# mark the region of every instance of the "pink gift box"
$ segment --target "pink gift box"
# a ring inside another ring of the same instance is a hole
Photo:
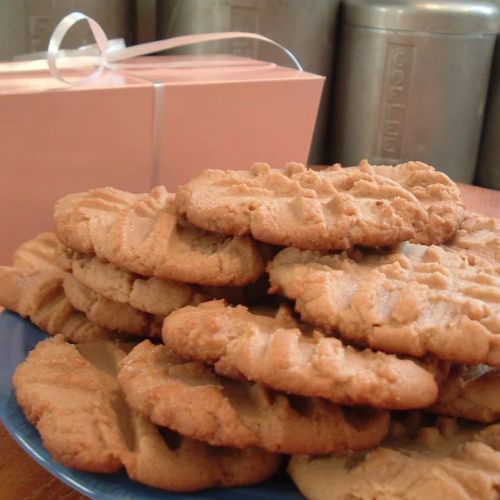
[[[157,56],[137,58],[89,83],[69,86],[56,80],[45,71],[3,73],[0,64],[0,149],[1,153],[0,184],[1,188],[0,263],[8,263],[13,250],[21,243],[43,230],[53,230],[52,212],[55,201],[65,194],[107,185],[135,192],[148,191],[153,185],[164,184],[171,191],[205,168],[248,168],[254,161],[265,161],[279,167],[289,161],[306,162],[316,118],[324,77],[273,64],[235,56]]]

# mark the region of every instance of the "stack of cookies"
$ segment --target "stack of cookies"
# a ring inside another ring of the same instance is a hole
[[[500,339],[500,221],[464,211],[457,186],[447,176],[420,162],[411,162],[393,167],[362,164],[356,167],[312,171],[296,163],[279,170],[257,163],[248,171],[205,171],[170,195],[162,186],[140,195],[107,188],[65,196],[55,207],[56,234],[45,233],[18,248],[11,267],[0,268],[0,303],[31,320],[54,337],[40,343],[16,371],[13,379],[19,404],[41,434],[47,448],[62,464],[87,471],[112,472],[124,467],[132,479],[177,492],[261,482],[275,473],[283,455],[292,455],[287,470],[303,494],[311,498],[497,498],[500,487],[500,409]]]

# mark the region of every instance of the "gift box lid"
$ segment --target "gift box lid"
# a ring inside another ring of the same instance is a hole
[[[44,66],[42,62],[37,61],[38,65],[34,65],[30,62],[21,62],[0,64],[0,95],[14,93],[18,94],[54,90],[64,90],[69,92],[107,88],[137,86],[151,86],[155,83],[164,83],[168,85],[207,84],[220,84],[231,82],[298,80],[324,79],[324,77],[292,68],[284,67],[271,63],[233,55],[188,55],[184,56],[146,56],[134,58],[106,70],[98,78],[75,85],[69,85],[54,78]],[[72,60],[69,68],[64,70],[64,75],[69,79],[83,79],[93,69],[76,67],[76,61]]]

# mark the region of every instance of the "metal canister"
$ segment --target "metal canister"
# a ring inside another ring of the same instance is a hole
[[[497,35],[496,45],[491,73],[489,90],[480,148],[475,180],[476,184],[483,186],[500,190],[500,35]],[[497,5],[500,5],[500,0],[497,0]]]
[[[64,16],[74,11],[80,11],[95,19],[103,28],[109,38],[124,38],[127,43],[133,43],[135,39],[134,28],[134,0],[109,0],[105,1],[97,0],[21,0],[17,1],[0,2],[0,60],[9,60],[18,55],[33,52],[46,51],[50,37],[54,28]],[[73,48],[95,42],[88,27],[81,23],[69,32],[63,46]]]
[[[283,45],[293,52],[306,70],[327,77],[325,85],[309,159],[313,163],[325,163],[327,159],[328,125],[331,95],[330,84],[333,68],[337,15],[340,0],[157,0],[157,17],[158,37],[163,38],[187,34],[223,31],[243,31],[259,33],[270,38]],[[264,60],[288,64],[280,52],[274,47],[250,40],[234,40],[194,46],[184,48],[179,52],[192,54],[213,53],[232,53]]]
[[[498,10],[494,4],[479,2],[456,1],[386,0],[347,0],[342,13],[340,43],[333,107],[334,121],[332,129],[332,160],[347,165],[357,164],[363,157],[374,163],[395,164],[410,160],[424,161],[442,170],[457,181],[471,182],[474,176],[495,39],[498,26]]]
[[[29,51],[29,43],[25,23],[25,7],[22,1],[12,2],[4,1],[0,3],[0,61],[11,60],[14,55],[24,53]]]

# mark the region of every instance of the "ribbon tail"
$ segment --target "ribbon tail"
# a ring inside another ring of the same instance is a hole
[[[292,52],[276,42],[264,36],[255,33],[239,32],[221,32],[219,33],[211,33],[181,36],[170,39],[151,42],[129,47],[111,52],[107,54],[107,60],[111,63],[134,57],[143,56],[157,52],[190,45],[208,42],[240,38],[252,39],[268,43],[277,47],[285,53],[297,68],[301,71],[303,70],[302,66]]]

